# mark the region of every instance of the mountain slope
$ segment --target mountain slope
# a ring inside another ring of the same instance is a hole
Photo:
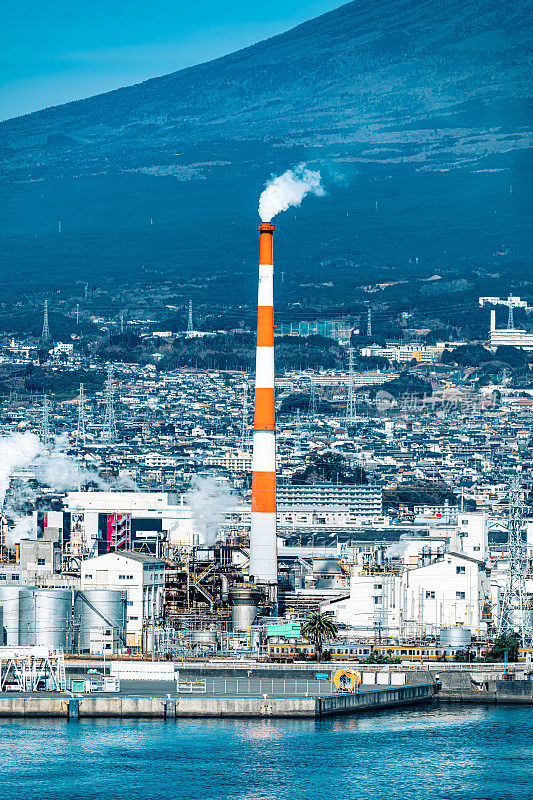
[[[503,243],[512,260],[525,258],[527,237],[521,222],[527,195],[526,169],[531,138],[529,113],[531,28],[525,2],[492,0],[366,0],[349,4],[276,37],[226,57],[141,84],[5,122],[0,127],[2,158],[0,193],[8,208],[0,230],[9,271],[26,277],[40,269],[52,283],[90,271],[99,280],[106,274],[138,276],[142,267],[151,274],[213,272],[254,258],[253,226],[257,197],[265,178],[302,158],[323,166],[331,181],[328,201],[312,201],[278,225],[288,233],[280,261],[289,270],[321,271],[332,257],[346,267],[347,280],[377,261],[400,266],[411,258],[440,266],[444,257],[471,263],[486,259]],[[60,218],[63,236],[55,235]],[[220,256],[220,239],[228,250]]]

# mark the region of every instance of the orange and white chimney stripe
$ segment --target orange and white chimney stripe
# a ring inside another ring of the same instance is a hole
[[[250,551],[250,574],[258,583],[277,584],[276,500],[275,483],[275,427],[273,309],[273,233],[275,229],[271,223],[265,222],[258,226],[260,236],[256,370],[255,404],[253,444],[253,463]]]

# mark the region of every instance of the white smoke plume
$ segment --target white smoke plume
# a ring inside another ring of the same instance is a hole
[[[387,547],[384,554],[385,558],[403,557],[409,546],[409,542],[405,540],[402,534],[399,541],[393,543]]]
[[[23,481],[12,481],[13,472],[25,468],[30,468],[38,483],[59,491],[66,491],[82,487],[90,482],[102,491],[114,488],[137,488],[132,480],[119,478],[115,487],[102,479],[95,470],[88,470],[62,451],[68,447],[68,436],[55,437],[52,448],[47,450],[36,435],[29,432],[22,433],[16,432],[0,439],[0,508],[11,523],[7,536],[7,543],[12,546],[22,538],[29,538],[32,530],[32,518],[28,511],[35,503],[38,494],[36,490]]]
[[[7,490],[9,489],[11,476],[14,471],[21,469],[30,465],[42,450],[42,445],[38,437],[34,434],[30,432],[20,433],[16,432],[0,439],[0,508],[3,508]]]
[[[66,491],[77,488],[81,488],[83,484],[92,483],[102,490],[109,488],[106,482],[93,470],[88,470],[83,467],[73,458],[64,454],[69,445],[68,435],[64,434],[54,438],[52,447],[48,452],[42,448],[36,457],[32,466],[38,482],[58,491]]]
[[[269,181],[259,199],[259,216],[263,222],[270,222],[273,217],[292,206],[299,206],[306,195],[311,194],[320,197],[325,195],[325,191],[322,185],[320,172],[309,169],[304,163],[300,163],[294,169],[290,169]]]
[[[225,484],[220,484],[212,477],[195,476],[191,488],[186,494],[185,499],[190,506],[194,528],[199,533],[201,543],[210,545],[215,543],[220,526],[227,512],[235,503],[235,498],[230,489]]]
[[[8,529],[5,539],[5,542],[7,546],[12,548],[23,539],[27,539],[31,538],[33,526],[33,520],[31,516],[20,516],[14,519],[14,523],[12,527]]]

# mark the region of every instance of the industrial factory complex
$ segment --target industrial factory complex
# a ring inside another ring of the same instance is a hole
[[[516,636],[519,661],[531,658],[533,601],[533,522],[528,519],[531,497],[533,391],[515,391],[507,379],[474,387],[468,371],[433,364],[436,351],[407,348],[422,393],[399,393],[401,347],[370,347],[363,357],[384,356],[393,363],[367,372],[354,369],[351,345],[345,343],[348,370],[288,370],[274,379],[273,224],[261,222],[253,426],[249,406],[249,373],[195,369],[158,372],[153,365],[108,363],[104,388],[90,395],[82,385],[74,403],[44,398],[30,406],[13,396],[3,401],[2,477],[3,505],[0,533],[0,628],[6,665],[19,652],[47,652],[50,658],[92,658],[196,661],[234,659],[273,664],[326,660],[384,664],[484,659],[499,636]],[[301,627],[315,614],[333,623],[334,634],[320,644]],[[64,365],[76,364],[76,352],[55,345]],[[16,358],[31,360],[31,352],[18,349]],[[491,313],[489,346],[497,333]],[[43,338],[50,337],[46,309]],[[506,336],[518,336],[511,325]],[[190,310],[189,335],[194,336]],[[296,398],[296,410],[286,408]]]

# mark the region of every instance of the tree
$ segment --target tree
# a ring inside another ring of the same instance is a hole
[[[303,471],[294,472],[290,482],[297,485],[305,484],[328,483],[346,485],[364,485],[369,482],[363,468],[359,466],[352,468],[341,454],[331,451],[314,455],[310,457],[309,462]]]
[[[485,655],[485,661],[490,662],[504,662],[504,652],[508,650],[508,660],[515,663],[518,659],[520,641],[514,634],[502,634],[495,640],[491,648]]]
[[[331,619],[329,614],[324,614],[319,611],[314,611],[309,614],[306,622],[302,625],[301,632],[303,636],[314,644],[317,657],[317,661],[321,661],[324,641],[335,640],[337,633],[337,627]]]

